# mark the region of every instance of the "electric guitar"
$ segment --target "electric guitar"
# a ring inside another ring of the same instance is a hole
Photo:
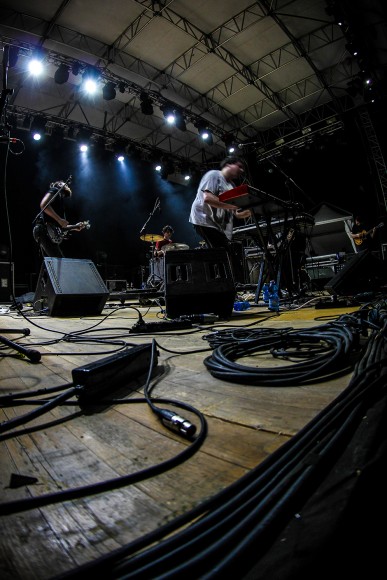
[[[375,229],[375,230],[384,226],[384,225],[383,221],[376,226],[367,231],[365,230],[364,230],[361,232],[359,232],[360,238],[355,238],[354,240],[355,244],[359,246],[362,245],[367,236]]]
[[[58,226],[51,223],[45,223],[46,227],[47,233],[51,241],[59,245],[68,235],[72,230],[79,229],[77,230],[86,229],[90,229],[91,226],[89,221],[83,221],[76,224],[67,226],[65,228],[61,228],[58,224]]]

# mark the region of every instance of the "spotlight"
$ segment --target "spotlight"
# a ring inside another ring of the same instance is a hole
[[[61,63],[63,64],[60,64],[54,75],[54,79],[57,84],[63,84],[67,82],[69,78],[69,74],[70,70],[68,65]]]
[[[169,105],[163,105],[159,108],[163,113],[165,119],[169,125],[175,124],[176,119],[175,112],[173,106]]]
[[[145,115],[153,115],[154,109],[153,111],[153,106],[152,101],[148,95],[144,92],[142,92],[140,96],[140,102],[141,112]]]
[[[83,87],[87,93],[92,94],[96,92],[97,86],[97,82],[100,76],[100,71],[96,68],[91,66],[86,68],[85,72],[83,73],[82,82]]]
[[[223,135],[222,140],[224,141],[227,151],[227,153],[234,153],[235,151],[235,143],[234,136],[231,134],[228,133]]]
[[[42,73],[43,69],[43,65],[42,60],[39,59],[35,57],[30,62],[28,66],[28,68],[30,72],[33,76],[38,76]]]
[[[45,132],[46,120],[43,116],[36,116],[33,120],[31,124],[30,130],[33,134],[34,141],[35,140],[40,140]]]
[[[82,151],[86,151],[88,149],[88,145],[92,134],[92,132],[89,128],[81,127],[78,132],[76,138],[76,139],[80,146],[80,150]]]
[[[157,163],[155,167],[156,171],[159,172],[162,179],[167,179],[168,175],[174,173],[175,169],[174,165],[171,160],[165,157],[162,157],[160,162]]]
[[[200,136],[202,140],[211,145],[213,144],[213,140],[212,135],[208,128],[206,123],[201,121],[198,121],[195,125],[195,126],[198,130]]]
[[[113,145],[113,150],[118,161],[122,162],[125,158],[125,154],[126,142],[122,140],[117,140]]]
[[[108,81],[104,86],[102,91],[103,97],[107,101],[115,99],[116,95],[116,92],[115,87],[116,87],[115,83]]]

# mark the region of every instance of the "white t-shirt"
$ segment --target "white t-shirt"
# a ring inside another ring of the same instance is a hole
[[[189,222],[193,224],[213,228],[223,232],[231,241],[233,228],[233,219],[234,215],[232,211],[221,208],[214,208],[204,201],[204,191],[209,191],[218,197],[220,193],[234,188],[236,186],[231,182],[227,181],[220,170],[209,170],[202,178],[199,185],[195,199],[192,205],[189,218]]]

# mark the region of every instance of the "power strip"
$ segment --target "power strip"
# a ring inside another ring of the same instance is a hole
[[[166,321],[146,322],[138,322],[130,329],[129,333],[144,334],[150,334],[160,332],[164,332],[177,330],[188,329],[192,328],[192,323],[188,320],[169,320],[171,321],[164,320]]]
[[[122,352],[113,355],[92,363],[73,369],[72,374],[73,384],[79,386],[78,399],[79,404],[82,408],[97,401],[102,397],[112,393],[114,389],[149,371],[151,360],[152,348],[152,344],[144,344],[132,347]],[[157,364],[158,356],[156,351],[153,362],[153,369]]]

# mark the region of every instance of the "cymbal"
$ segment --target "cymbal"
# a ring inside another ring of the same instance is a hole
[[[163,238],[163,236],[156,234],[144,234],[140,236],[140,239],[147,242],[154,242],[161,241]]]
[[[179,243],[169,243],[171,244],[166,244],[163,248],[164,251],[183,250],[188,250],[189,248],[189,246],[185,244]]]

